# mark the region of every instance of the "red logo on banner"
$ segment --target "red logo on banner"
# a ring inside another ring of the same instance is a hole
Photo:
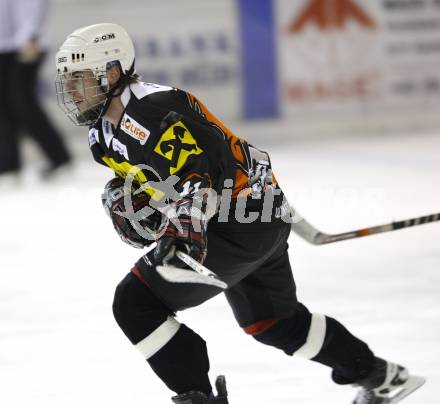
[[[324,31],[330,29],[343,29],[349,20],[354,20],[363,27],[367,29],[374,29],[376,25],[372,18],[359,6],[351,0],[310,0],[299,16],[289,25],[288,30],[291,33],[297,33],[302,31],[307,25],[312,24],[316,25],[319,29]]]

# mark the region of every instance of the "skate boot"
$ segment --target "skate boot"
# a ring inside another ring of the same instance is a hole
[[[216,380],[216,384],[217,396],[215,396],[211,393],[209,397],[205,394],[201,392],[197,391],[192,391],[185,393],[179,395],[172,398],[173,403],[178,404],[228,404],[225,376],[218,376]]]
[[[421,377],[409,375],[408,370],[401,366],[384,360],[377,357],[375,366],[368,376],[358,381],[355,385],[362,387],[352,404],[393,404],[397,403],[424,384],[425,379]]]

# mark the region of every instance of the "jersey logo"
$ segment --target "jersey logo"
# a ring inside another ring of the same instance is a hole
[[[89,137],[88,135],[89,141],[89,146],[91,147],[95,144],[97,143],[98,134],[98,130],[94,128],[91,128],[89,131]]]
[[[120,127],[126,133],[130,136],[139,141],[141,145],[145,145],[146,141],[147,141],[150,134],[150,131],[141,125],[131,117],[125,113],[122,119]]]
[[[172,175],[179,171],[184,165],[190,155],[200,155],[203,151],[197,144],[194,138],[186,126],[180,121],[179,121],[168,128],[162,135],[154,150],[158,154],[164,157],[170,161],[170,175]]]
[[[112,142],[113,150],[124,156],[126,160],[129,160],[128,154],[127,147],[117,139],[115,138],[113,138]]]

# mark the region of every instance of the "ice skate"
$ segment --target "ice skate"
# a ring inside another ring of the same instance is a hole
[[[423,385],[426,380],[422,377],[414,376],[409,374],[407,369],[401,366],[376,357],[376,364],[369,376],[359,381],[356,385],[361,387],[360,391],[353,402],[353,404],[393,404],[397,403]]]
[[[178,404],[228,404],[225,376],[218,376],[216,380],[217,397],[212,394],[208,397],[203,392],[193,391],[186,393],[181,394],[172,398],[173,403]]]

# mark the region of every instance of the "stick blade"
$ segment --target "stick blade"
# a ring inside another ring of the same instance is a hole
[[[158,265],[156,268],[157,271],[162,278],[169,282],[176,283],[190,283],[203,284],[212,286],[217,287],[224,290],[227,289],[227,284],[224,282],[211,276],[203,275],[188,269],[181,269],[171,265],[163,266]]]

